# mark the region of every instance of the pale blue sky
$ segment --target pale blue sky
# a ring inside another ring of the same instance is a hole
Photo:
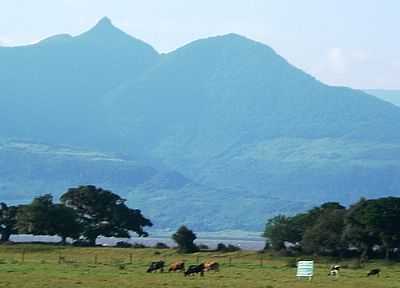
[[[76,35],[90,28],[103,16],[109,16],[114,24],[128,33],[149,43],[161,52],[167,52],[195,39],[234,32],[262,42],[270,46],[293,64],[329,84],[349,86],[356,88],[377,88],[400,89],[400,0],[196,0],[54,0],[0,0],[0,45],[18,45],[34,42],[51,35],[62,33]]]

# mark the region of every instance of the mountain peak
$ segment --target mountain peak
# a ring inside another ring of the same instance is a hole
[[[112,23],[111,19],[107,17],[102,17],[97,23],[91,30],[92,31],[108,31],[119,30],[119,29],[115,27]]]
[[[95,26],[96,27],[107,27],[112,26],[113,28],[113,25],[111,19],[107,17],[104,17],[100,19]]]
[[[125,37],[131,37],[111,23],[113,22],[107,17],[102,17],[97,23],[97,24],[86,32],[82,34],[81,35],[81,36],[99,38],[100,40],[99,36],[102,35],[103,38],[105,35],[112,36],[118,35],[119,36],[123,35]]]

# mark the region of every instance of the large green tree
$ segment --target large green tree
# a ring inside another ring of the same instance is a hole
[[[82,231],[82,227],[79,222],[77,214],[72,208],[64,206],[63,204],[55,204],[53,208],[52,214],[53,220],[52,219],[55,234],[61,237],[62,244],[66,244],[67,237],[74,239],[78,239]]]
[[[387,197],[385,198],[367,200],[363,199],[351,206],[346,216],[346,228],[344,234],[344,238],[352,245],[358,248],[362,251],[362,258],[366,258],[374,245],[379,245],[383,247],[385,251],[385,256],[388,260],[392,250],[400,244],[400,198],[394,197]]]
[[[65,244],[68,236],[75,239],[79,237],[81,227],[78,221],[77,215],[74,210],[61,204],[54,204],[52,196],[48,194],[46,195],[34,198],[31,204],[22,206],[18,209],[17,218],[17,227],[19,232],[28,234],[39,235],[57,235],[61,237],[63,243]]]
[[[285,242],[289,242],[294,243],[298,242],[301,238],[299,236],[299,227],[294,223],[293,218],[282,215],[279,215],[270,219],[269,219],[266,225],[265,230],[263,235],[271,245],[273,249],[278,251],[284,249],[285,249]]]
[[[272,246],[273,250],[280,250],[285,248],[285,242],[289,242],[294,244],[301,243],[307,230],[309,230],[317,224],[320,217],[329,211],[346,209],[338,203],[334,202],[328,202],[312,209],[305,213],[301,213],[291,217],[288,217],[283,215],[279,215],[273,218],[269,219],[265,227],[264,233],[263,235]],[[313,232],[309,231],[310,235]],[[321,225],[318,229],[323,227]],[[317,228],[313,231],[316,232]]]
[[[99,188],[92,185],[87,185],[69,189],[66,193],[61,196],[61,201],[64,205],[73,209],[77,214],[83,229],[82,235],[88,240],[91,245],[95,245],[98,236],[115,237],[130,237],[129,231],[135,232],[140,236],[145,236],[149,235],[142,229],[146,226],[152,226],[151,221],[143,216],[140,210],[128,208],[125,204],[126,200],[115,194],[110,191]]]
[[[48,194],[34,198],[30,204],[21,206],[17,214],[17,228],[20,233],[38,235],[55,235],[55,231],[52,222],[52,218],[53,200],[51,195]]]
[[[0,232],[1,236],[0,241],[1,242],[9,241],[10,236],[15,233],[17,233],[16,225],[17,221],[17,218],[16,218],[18,207],[14,206],[8,206],[4,203],[0,203]]]
[[[301,242],[302,249],[307,253],[312,253],[320,255],[324,254],[333,255],[339,255],[341,251],[345,248],[345,244],[342,238],[342,234],[345,226],[344,223],[344,218],[346,210],[343,208],[338,209],[332,208],[333,209],[328,209],[321,212],[317,220],[314,224],[306,229]]]

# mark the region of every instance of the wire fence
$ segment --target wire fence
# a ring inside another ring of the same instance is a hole
[[[146,266],[152,261],[164,261],[166,265],[177,262],[182,261],[189,264],[198,264],[208,261],[214,261],[225,267],[240,265],[263,267],[268,261],[268,255],[263,253],[247,252],[243,251],[231,253],[205,252],[200,252],[192,254],[179,254],[173,249],[146,249],[102,248],[70,248],[62,249],[52,248],[47,249],[42,247],[38,248],[28,248],[10,247],[10,249],[4,247],[0,251],[0,264],[54,264],[61,265],[65,264],[84,265],[127,265]]]

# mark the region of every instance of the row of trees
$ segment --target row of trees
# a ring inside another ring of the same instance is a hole
[[[383,250],[386,260],[400,249],[400,198],[392,197],[368,200],[363,199],[347,208],[335,202],[326,203],[305,213],[298,214],[292,217],[281,215],[274,217],[267,222],[264,235],[274,250],[294,250],[309,254],[342,256],[351,251],[358,253],[362,259],[366,259],[372,255],[375,250]]]
[[[147,236],[147,234],[143,229],[147,226],[152,226],[151,221],[143,216],[140,210],[128,208],[125,204],[126,200],[108,190],[104,190],[91,185],[72,188],[62,195],[60,199],[60,203],[54,203],[51,195],[46,195],[35,198],[29,205],[8,206],[4,203],[0,203],[0,227],[1,241],[8,241],[12,234],[53,235],[57,235],[61,237],[63,243],[65,243],[67,238],[78,239],[83,239],[89,245],[94,245],[98,236],[130,238],[130,232],[135,232],[140,236]]]

